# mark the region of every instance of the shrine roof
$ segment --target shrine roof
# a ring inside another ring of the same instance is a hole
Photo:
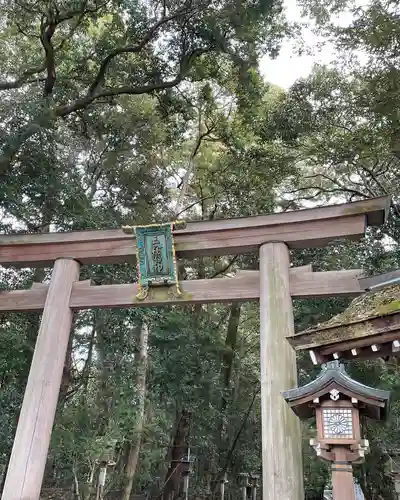
[[[335,316],[329,320],[314,327],[307,329],[299,334],[314,331],[340,326],[345,326],[379,317],[400,313],[400,284],[396,284],[379,290],[375,292],[369,291],[364,294],[353,299],[349,306],[341,313]]]
[[[293,336],[288,338],[289,343],[297,350],[311,349],[332,346],[327,354],[335,352],[334,346],[337,345],[337,352],[346,350],[395,340],[399,338],[400,322],[400,284],[395,284],[381,289],[375,292],[370,291],[354,299],[346,310],[327,321],[305,330]],[[354,344],[355,339],[362,339],[358,345]],[[347,342],[346,346],[338,344]]]

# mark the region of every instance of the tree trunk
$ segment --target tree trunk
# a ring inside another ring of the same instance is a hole
[[[71,332],[68,344],[66,356],[64,364],[63,374],[60,388],[59,399],[59,409],[62,410],[67,399],[68,393],[69,392],[72,380],[72,364],[73,342],[73,336]],[[76,312],[73,318],[71,331],[73,330],[76,317]]]
[[[222,364],[221,375],[223,388],[223,392],[221,402],[221,412],[224,413],[228,403],[227,398],[230,388],[233,365],[235,349],[236,349],[240,316],[241,309],[239,304],[232,304],[229,317],[226,337],[225,342],[225,348],[222,357]],[[222,425],[221,431],[223,431],[223,427]]]
[[[240,364],[242,361],[244,357],[245,347],[245,340],[243,335],[242,335],[240,340],[239,353],[238,357],[239,363],[237,366],[235,376],[234,389],[232,402],[234,406],[236,404],[239,398],[240,391],[241,375],[241,368]]]
[[[138,369],[136,381],[138,401],[138,413],[135,427],[133,431],[132,439],[129,445],[129,451],[125,471],[125,482],[122,494],[121,500],[129,500],[132,490],[133,482],[137,466],[144,423],[146,387],[146,376],[148,361],[148,338],[149,334],[147,322],[143,320],[141,327],[140,333]]]
[[[225,427],[226,415],[228,404],[228,398],[230,398],[230,389],[233,366],[234,356],[237,343],[239,325],[241,309],[239,304],[232,304],[229,317],[225,342],[225,348],[222,357],[222,364],[221,373],[222,385],[221,408],[221,419],[219,425],[219,450],[220,460],[224,449],[225,449],[225,437],[226,431]]]

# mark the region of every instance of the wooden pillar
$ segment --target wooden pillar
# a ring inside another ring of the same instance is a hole
[[[297,377],[295,353],[285,338],[294,333],[292,302],[289,289],[289,251],[285,243],[267,243],[260,247],[260,340],[262,451],[263,500],[304,500],[300,422],[280,394],[286,390],[297,387]]]
[[[69,306],[69,301],[73,282],[79,279],[79,265],[75,260],[67,259],[60,259],[55,262],[46,300],[21,410],[2,496],[2,500],[38,500],[40,493],[56,409],[59,391],[72,321],[72,312]]]
[[[332,480],[333,500],[355,500],[355,491],[353,473],[352,465],[347,459],[349,450],[344,447],[335,447],[333,451],[335,459],[332,463]]]

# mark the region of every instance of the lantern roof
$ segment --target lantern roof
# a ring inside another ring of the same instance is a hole
[[[388,411],[390,392],[370,387],[353,380],[347,373],[343,364],[337,360],[322,365],[322,369],[319,376],[314,380],[304,386],[286,391],[282,393],[283,397],[292,408],[295,413],[301,418],[309,418],[313,416],[315,412],[315,400],[330,394],[334,390],[350,399],[356,399],[361,413],[377,420],[381,420],[385,419]]]

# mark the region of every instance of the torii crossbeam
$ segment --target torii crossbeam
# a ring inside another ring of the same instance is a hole
[[[72,310],[100,307],[143,307],[179,304],[260,300],[260,322],[263,500],[304,500],[303,488],[300,427],[298,421],[281,396],[281,392],[297,386],[295,354],[285,338],[294,334],[292,297],[320,297],[361,294],[363,290],[358,279],[363,271],[357,270],[315,273],[308,267],[290,269],[289,248],[322,247],[339,238],[358,240],[365,235],[366,225],[379,225],[385,222],[390,201],[386,196],[353,203],[298,211],[244,218],[189,223],[185,229],[174,231],[177,256],[187,258],[208,255],[229,255],[253,251],[259,251],[260,271],[240,271],[234,278],[180,282],[182,296],[173,299],[161,288],[152,290],[145,300],[135,302],[136,284],[91,286],[90,282],[79,282],[80,264],[100,264],[130,262],[135,260],[135,239],[120,230],[108,230],[39,234],[0,235],[0,265],[22,267],[54,266],[50,285],[36,284],[29,290],[0,292],[0,311],[43,311],[41,323],[3,492],[2,500],[38,500],[47,456],[72,319]]]

